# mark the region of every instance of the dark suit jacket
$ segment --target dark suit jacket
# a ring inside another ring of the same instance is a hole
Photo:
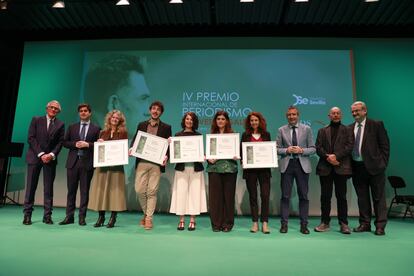
[[[366,118],[366,121],[363,138],[362,137],[361,154],[363,159],[364,165],[369,173],[372,175],[375,175],[384,172],[388,164],[390,151],[390,144],[387,132],[382,121],[377,121]],[[350,125],[353,132],[356,123]]]
[[[181,131],[177,133],[176,132],[175,136],[185,136],[198,135],[202,135],[202,134],[196,131],[197,132],[187,132]],[[203,164],[200,162],[194,162],[194,171],[198,172],[199,171],[203,171],[204,169]],[[184,171],[185,167],[185,163],[177,163],[175,167],[175,170],[182,171]]]
[[[73,168],[78,158],[78,149],[75,145],[77,141],[80,141],[80,129],[81,125],[79,121],[78,123],[71,124],[66,132],[63,144],[64,147],[69,149],[69,151],[66,164],[66,168]],[[89,126],[85,141],[88,142],[89,146],[88,148],[83,148],[82,162],[83,166],[89,169],[93,169],[93,154],[94,142],[98,140],[100,131],[100,127],[90,122]]]
[[[331,141],[331,126],[329,125],[323,128],[319,129],[315,146],[316,146],[316,151],[320,159],[316,168],[316,174],[323,176],[327,176],[334,170],[337,174],[342,175],[352,175],[352,163],[351,165],[352,158],[351,156],[353,148],[354,142],[354,138],[353,131],[348,127],[341,124],[338,128],[338,132],[336,137],[336,141]],[[326,159],[326,154],[335,154],[337,159],[340,163],[340,165],[336,166],[331,165]],[[334,144],[333,151],[331,151],[331,145]]]
[[[263,172],[267,175],[265,176],[271,177],[271,172],[270,168],[263,168],[261,169],[243,169],[243,179],[247,179],[246,178],[249,173],[254,173],[258,171],[259,170],[262,172]],[[252,135],[247,133],[247,132],[242,133],[241,142],[250,142],[251,140]],[[265,141],[271,141],[271,137],[269,132],[265,131],[267,132],[262,133],[261,136],[262,140]],[[243,160],[242,151],[242,145],[240,142],[240,150],[241,160]]]
[[[167,124],[160,121],[158,127],[157,136],[167,139],[172,136],[172,133],[171,126]],[[130,147],[134,146],[133,145],[138,132],[139,131],[147,132],[147,128],[149,123],[149,121],[145,121],[138,124],[137,130],[131,142],[131,143]],[[137,167],[139,162],[142,160],[140,158],[136,158],[136,163],[135,167]],[[161,171],[161,172],[165,172],[165,166],[161,166],[162,165],[156,164],[160,166]],[[167,149],[167,155],[169,155],[169,151]]]
[[[53,124],[48,134],[47,125],[47,120],[46,115],[38,117],[33,117],[29,127],[28,138],[29,148],[26,157],[26,162],[29,164],[39,164],[42,160],[37,156],[42,152],[47,154],[52,152],[55,156],[55,159],[50,162],[56,164],[58,155],[62,147],[64,136],[64,123],[55,117],[54,126]]]

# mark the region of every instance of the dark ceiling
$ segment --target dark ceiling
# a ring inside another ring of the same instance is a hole
[[[414,0],[381,0],[369,4],[361,0],[310,0],[306,3],[297,3],[292,0],[257,0],[253,3],[242,3],[238,0],[183,0],[184,4],[169,4],[169,0],[130,0],[130,6],[115,6],[116,0],[65,0],[65,9],[53,9],[51,0],[8,0],[7,10],[0,10],[0,32],[4,35],[16,35],[24,40],[59,39],[110,38],[129,37],[202,36],[311,36],[360,37],[414,37]]]

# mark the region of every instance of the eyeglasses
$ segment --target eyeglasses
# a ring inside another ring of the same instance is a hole
[[[48,106],[48,109],[52,109],[53,110],[58,111],[61,110],[57,107],[53,106]]]

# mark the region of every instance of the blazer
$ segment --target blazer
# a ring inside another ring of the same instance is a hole
[[[246,179],[249,173],[256,173],[260,170],[260,172],[263,172],[266,176],[267,177],[271,177],[271,172],[270,168],[261,168],[259,169],[247,169],[243,169],[243,179]],[[241,142],[250,142],[251,140],[252,134],[250,134],[246,132],[242,133]],[[263,141],[271,141],[271,136],[269,132],[265,131],[266,132],[261,133],[261,137]],[[242,145],[240,142],[240,150],[241,160],[243,160],[242,152]]]
[[[366,118],[366,122],[364,132],[362,139],[361,150],[361,155],[366,169],[371,175],[375,175],[384,172],[388,164],[390,151],[390,144],[388,135],[386,130],[382,121],[377,121]],[[355,127],[355,122],[350,125],[352,132],[352,134]]]
[[[202,135],[202,134],[196,131],[194,132],[187,132],[181,131],[177,133],[176,132],[175,136],[183,136],[198,135]],[[203,164],[200,162],[195,162],[193,163],[194,167],[194,171],[198,172],[199,171],[203,171],[204,169]],[[175,170],[182,171],[184,171],[185,167],[185,163],[177,163],[175,167]]]
[[[353,149],[354,141],[354,136],[352,130],[348,127],[341,124],[338,127],[338,132],[335,141],[331,141],[331,126],[329,125],[323,128],[319,129],[316,141],[316,152],[320,159],[319,160],[316,169],[316,174],[323,176],[329,175],[333,170],[339,175],[352,175],[352,163],[351,165],[352,158],[351,154]],[[337,159],[341,163],[337,166],[334,166],[325,159],[327,154],[335,154]],[[334,144],[333,151],[331,151],[331,145]]]
[[[160,121],[158,127],[157,136],[167,139],[172,136],[172,133],[171,126],[167,124]],[[138,124],[136,133],[135,134],[131,142],[130,147],[132,147],[136,138],[138,131],[140,131],[147,132],[147,128],[149,123],[149,121],[143,121]],[[162,165],[156,164],[160,166],[160,168],[161,172],[164,173],[165,171],[165,166],[161,166]],[[142,160],[140,158],[136,158],[136,162],[135,167],[137,167],[139,162]],[[167,149],[167,156],[169,156],[169,152]]]
[[[304,151],[303,153],[298,155],[299,160],[302,168],[305,173],[311,173],[312,169],[311,167],[310,156],[316,152],[315,146],[313,140],[313,136],[311,128],[309,126],[302,124],[298,124],[298,127],[296,131],[297,135],[298,144]],[[291,131],[289,125],[284,125],[278,129],[277,140],[276,138],[277,146],[277,152],[279,156],[279,168],[281,173],[285,173],[292,155],[286,153],[288,147],[292,146]]]
[[[80,130],[81,126],[80,122],[73,124],[69,126],[66,132],[64,139],[63,146],[69,150],[66,163],[66,168],[70,169],[74,167],[78,158],[78,148],[76,148],[76,142],[81,140],[80,137]],[[100,127],[90,122],[87,134],[85,140],[90,146],[86,148],[83,148],[82,163],[88,170],[93,169],[93,160],[94,142],[98,140],[100,131]]]
[[[55,156],[55,160],[51,160],[52,164],[57,164],[57,157],[61,150],[64,137],[64,123],[55,117],[54,123],[48,133],[47,126],[47,120],[46,115],[43,116],[33,117],[30,124],[28,134],[28,140],[29,148],[26,155],[26,162],[29,164],[39,164],[41,161],[38,156],[41,152],[48,153],[53,153]]]

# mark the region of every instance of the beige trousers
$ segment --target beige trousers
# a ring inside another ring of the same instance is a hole
[[[155,164],[143,161],[139,162],[136,170],[135,185],[135,190],[138,196],[138,199],[144,214],[148,219],[151,219],[155,210],[157,199],[157,194],[159,187],[159,183],[161,172],[159,166]]]

